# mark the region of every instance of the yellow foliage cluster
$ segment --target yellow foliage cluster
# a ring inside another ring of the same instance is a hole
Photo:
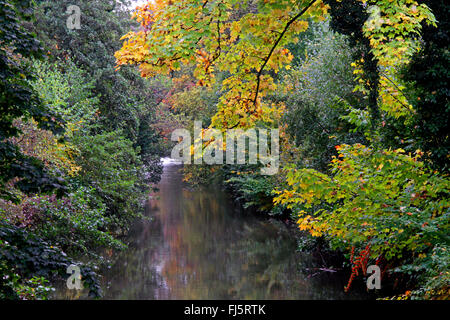
[[[23,132],[20,136],[13,138],[13,142],[19,146],[21,152],[25,155],[36,158],[42,161],[47,168],[62,170],[71,176],[75,176],[79,172],[81,168],[75,164],[74,158],[78,152],[74,146],[67,142],[59,142],[57,137],[53,135],[50,131],[39,129],[36,122],[33,119],[28,122],[23,122],[20,120],[16,120],[15,124]],[[68,125],[67,128],[72,128],[74,131],[74,126]]]
[[[262,98],[277,89],[274,79],[267,71],[278,72],[289,65],[293,57],[285,45],[296,41],[296,35],[308,29],[308,18],[323,19],[329,8],[320,1],[296,1],[292,0],[274,1],[263,1],[258,4],[258,12],[249,12],[241,16],[237,13],[241,4],[233,0],[213,1],[199,1],[191,0],[167,1],[161,0],[139,8],[133,17],[141,23],[141,30],[129,33],[123,37],[125,41],[122,48],[116,53],[117,67],[127,64],[138,64],[143,77],[150,77],[156,74],[166,74],[179,69],[181,63],[195,65],[194,75],[198,80],[198,85],[209,86],[215,81],[214,74],[217,70],[231,73],[222,83],[225,93],[219,101],[217,114],[212,118],[212,126],[225,129],[237,127],[248,128],[261,119],[271,121],[275,106],[265,105]]]
[[[276,73],[283,68],[289,69],[293,57],[285,45],[298,41],[296,35],[308,29],[307,19],[324,20],[330,8],[321,1],[267,0],[251,3],[259,8],[240,14],[243,4],[234,0],[207,1],[189,0],[156,0],[138,8],[132,17],[141,23],[141,30],[130,32],[123,37],[124,42],[122,48],[116,52],[117,67],[127,64],[135,64],[139,66],[143,77],[151,77],[157,74],[166,74],[179,69],[181,64],[196,65],[194,73],[200,86],[209,86],[215,81],[214,72],[227,71],[230,75],[222,83],[225,93],[219,101],[217,113],[213,119],[212,126],[225,129],[236,127],[248,128],[267,114],[272,109],[262,100],[266,95],[278,89],[269,71]],[[434,17],[426,6],[413,0],[383,1],[360,0],[368,9],[370,17],[364,26],[363,32],[369,40],[382,72],[379,91],[381,108],[396,117],[413,112],[412,107],[402,93],[403,86],[395,75],[398,68],[408,62],[411,55],[419,49],[419,41],[413,36],[420,33],[422,21],[435,24]],[[359,77],[361,69],[356,67],[355,74]],[[363,88],[364,83],[359,83],[359,89]]]

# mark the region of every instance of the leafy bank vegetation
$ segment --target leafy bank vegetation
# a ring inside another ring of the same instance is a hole
[[[85,285],[93,296],[101,296],[97,270],[106,262],[101,253],[102,248],[124,249],[126,245],[119,240],[140,212],[145,193],[159,179],[161,144],[158,133],[151,127],[159,88],[144,80],[131,68],[116,72],[114,53],[120,46],[119,37],[132,26],[128,2],[82,1],[8,1],[0,3],[1,105],[0,158],[1,183],[0,218],[0,299],[20,298],[25,299],[48,298],[55,280],[63,281],[67,278],[66,269],[71,263],[80,265]],[[83,28],[78,30],[67,29],[67,6],[78,4],[83,14]]]

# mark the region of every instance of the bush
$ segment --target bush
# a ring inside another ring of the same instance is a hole
[[[383,258],[392,265],[399,265],[409,263],[411,258],[413,264],[417,264],[422,259],[440,252],[437,248],[448,245],[449,240],[447,232],[450,222],[449,200],[450,182],[449,178],[427,169],[420,159],[421,152],[417,151],[415,156],[404,154],[403,150],[377,150],[357,144],[352,146],[347,145],[337,146],[340,155],[332,160],[330,176],[311,169],[288,169],[286,189],[279,189],[275,202],[285,205],[298,214],[298,222],[300,229],[309,231],[313,236],[323,236],[330,241],[333,247],[354,254],[360,254],[379,263]],[[445,269],[448,273],[449,265],[445,263],[433,270]],[[429,281],[429,276],[424,275],[425,282]],[[417,268],[418,273],[426,269]]]
[[[116,226],[126,228],[133,219],[138,216],[141,208],[142,192],[141,177],[143,173],[144,169],[138,153],[133,147],[133,143],[122,135],[120,131],[97,134],[93,136],[81,135],[75,135],[73,141],[79,150],[79,154],[74,161],[81,167],[80,176],[75,179],[84,185],[89,185],[95,188],[95,194],[106,204],[106,212]]]
[[[59,199],[55,196],[38,196],[26,199],[23,205],[23,209],[25,220],[21,223],[30,230],[53,245],[61,248],[68,253],[75,256],[82,255],[93,257],[97,257],[98,249],[104,247],[110,247],[118,249],[124,248],[123,244],[117,240],[107,231],[112,223],[111,219],[106,216],[105,207],[95,196],[95,189],[91,188],[81,187],[67,197]]]
[[[91,267],[76,262],[68,257],[66,253],[56,247],[52,246],[37,236],[21,228],[14,226],[0,220],[0,271],[2,275],[0,278],[0,295],[9,298],[15,298],[19,297],[21,293],[26,294],[29,287],[36,285],[46,286],[46,280],[50,280],[63,279],[67,277],[67,267],[73,264],[79,265],[83,281],[85,287],[90,289],[90,296],[101,296],[101,291],[98,283],[96,274]],[[47,291],[45,288],[40,288],[42,295]]]
[[[256,211],[272,215],[281,215],[284,209],[280,206],[274,206],[272,201],[273,197],[273,190],[276,186],[276,182],[274,178],[269,176],[262,176],[258,174],[254,174],[242,172],[231,171],[230,173],[236,175],[225,181],[226,186],[232,190],[236,195],[236,200],[240,201],[245,209],[249,209],[250,208]]]

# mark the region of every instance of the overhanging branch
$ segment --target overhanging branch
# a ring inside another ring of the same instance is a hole
[[[263,64],[257,74],[257,85],[255,95],[253,102],[254,106],[255,105],[258,97],[261,76],[264,69],[271,57],[275,49],[289,28],[291,24],[301,17],[314,3],[318,1],[319,0],[313,0],[300,12],[289,21],[288,22],[283,30],[272,47],[269,53],[265,59]]]

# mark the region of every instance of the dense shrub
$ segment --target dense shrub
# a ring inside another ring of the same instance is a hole
[[[67,256],[67,254],[56,247],[52,246],[35,235],[21,228],[14,226],[3,221],[0,221],[0,267],[3,272],[0,278],[0,293],[8,298],[17,298],[24,285],[26,286],[29,281],[43,285],[45,284],[44,279],[63,279],[68,276],[66,272],[69,265],[75,264],[80,266],[84,286],[89,288],[91,296],[99,296],[101,293],[100,287],[97,281],[95,272],[89,267],[76,262]],[[48,290],[42,289],[43,293]]]
[[[133,147],[133,143],[122,135],[120,131],[116,131],[89,136],[85,135],[78,135],[73,138],[74,144],[79,148],[79,154],[76,158],[76,162],[81,168],[80,175],[75,179],[85,185],[89,185],[95,188],[95,192],[102,200],[105,204],[107,214],[117,226],[124,228],[128,226],[132,219],[139,215],[142,197],[141,175],[145,173],[138,152]]]
[[[120,34],[130,25],[128,1],[120,1],[115,8],[103,1],[21,1],[1,1],[0,15],[5,18],[0,25],[2,76],[1,84],[0,184],[0,209],[0,298],[47,299],[53,281],[66,277],[66,267],[82,258],[91,262],[92,268],[83,268],[83,279],[97,297],[100,293],[94,269],[104,261],[101,254],[102,248],[122,249],[126,246],[117,239],[119,233],[127,230],[134,218],[141,216],[143,194],[158,181],[162,170],[159,160],[161,153],[161,141],[154,127],[154,109],[162,100],[158,89],[143,79],[130,67],[116,73],[114,52],[120,45]],[[66,27],[66,8],[73,4],[81,5],[85,27],[76,35]],[[43,57],[43,46],[48,56]],[[28,23],[37,17],[37,23]],[[39,39],[34,38],[33,31],[37,33]]]
[[[32,231],[37,235],[44,239],[48,242],[62,249],[69,254],[77,256],[82,255],[87,256],[96,257],[101,247],[123,248],[123,244],[118,241],[107,231],[111,226],[112,222],[110,218],[106,217],[105,206],[96,196],[94,188],[88,189],[84,187],[80,188],[62,199],[55,196],[40,196],[29,198],[23,202],[23,215],[25,219],[21,221],[21,225]]]
[[[450,181],[448,177],[440,175],[428,169],[420,159],[420,151],[414,156],[404,154],[404,150],[378,150],[356,144],[336,146],[340,154],[331,161],[331,176],[312,169],[289,169],[287,175],[287,184],[285,189],[279,189],[275,202],[283,204],[298,214],[298,222],[300,229],[309,231],[313,236],[326,238],[334,248],[354,254],[364,253],[366,261],[361,267],[384,260],[392,266],[401,266],[404,262],[415,265],[414,269],[417,274],[426,273],[420,277],[423,286],[431,286],[433,290],[440,290],[444,287],[436,288],[425,266],[441,261],[440,267],[432,270],[442,270],[445,274],[449,272],[444,260],[434,258],[448,246],[449,241],[447,231],[450,226],[449,196],[450,188]],[[404,266],[396,272],[409,269]]]

